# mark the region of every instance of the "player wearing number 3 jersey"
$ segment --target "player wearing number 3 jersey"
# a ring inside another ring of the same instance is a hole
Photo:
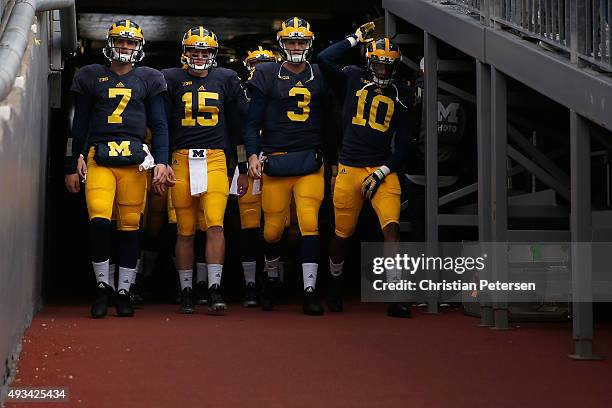
[[[241,176],[239,182],[239,193],[244,194],[248,186],[246,162],[242,140],[244,117],[246,110],[246,98],[238,77],[234,71],[214,66],[219,45],[216,34],[198,25],[185,32],[182,42],[183,52],[182,58],[183,68],[173,68],[162,70],[168,85],[166,108],[168,116],[172,154],[172,168],[176,177],[176,183],[171,189],[171,200],[176,212],[178,234],[176,248],[176,261],[182,292],[181,309],[183,313],[193,313],[192,292],[192,278],[194,257],[193,244],[199,211],[203,211],[203,221],[206,226],[206,259],[208,263],[209,311],[214,314],[223,312],[227,307],[220,293],[220,288],[225,249],[223,222],[229,191],[225,150],[230,141],[239,150],[237,154]]]
[[[375,40],[368,38],[374,29],[374,23],[365,23],[354,34],[322,51],[318,58],[321,68],[343,104],[342,120],[343,130],[343,139],[333,197],[335,212],[335,230],[330,253],[330,266],[331,278],[329,306],[332,311],[342,311],[341,284],[343,264],[347,239],[353,234],[364,199],[369,199],[379,219],[385,242],[394,243],[399,242],[400,184],[396,173],[405,159],[411,128],[408,107],[409,90],[393,81],[395,68],[400,59],[399,48],[387,38]],[[337,61],[350,49],[360,43],[366,43],[367,70],[354,66],[340,67]],[[390,304],[388,312],[390,316],[406,317],[410,311],[405,304]],[[395,151],[391,153],[391,141],[395,136]],[[394,275],[387,278],[393,280],[399,279]]]
[[[292,196],[294,197],[301,236],[301,258],[304,281],[304,295],[303,312],[309,315],[319,315],[323,313],[315,290],[320,250],[318,215],[324,192],[324,182],[321,152],[328,115],[330,111],[327,84],[318,66],[307,61],[315,38],[308,22],[297,17],[285,20],[277,34],[278,43],[284,54],[283,63],[267,62],[256,66],[248,82],[251,99],[247,116],[247,127],[245,131],[245,142],[249,163],[249,175],[257,179],[262,178],[262,206],[264,214],[264,231],[266,267],[268,275],[262,296],[262,309],[271,310],[273,306],[275,288],[278,282],[279,244],[285,225]],[[263,166],[258,157],[261,151],[264,155]]]

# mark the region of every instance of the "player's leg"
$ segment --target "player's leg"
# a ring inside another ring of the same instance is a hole
[[[343,289],[343,269],[349,238],[353,235],[363,203],[363,197],[361,193],[361,182],[367,175],[367,171],[360,168],[350,167],[340,164],[333,195],[335,227],[335,232],[331,240],[330,251],[330,278],[328,288],[328,306],[331,311],[340,313],[343,309],[342,293]]]
[[[382,229],[385,246],[385,256],[394,257],[398,253],[400,237],[399,221],[401,202],[401,188],[397,174],[393,173],[387,176],[372,199],[372,206],[378,217]],[[388,307],[388,316],[395,317],[410,317],[410,308],[408,304],[404,302],[391,302]],[[401,273],[397,270],[388,270],[386,278],[388,282],[399,282],[401,279]]]
[[[119,247],[119,274],[116,303],[117,315],[123,317],[133,316],[134,312],[130,302],[129,291],[135,275],[137,262],[140,250],[140,225],[146,190],[146,173],[139,171],[137,166],[130,166],[123,168],[113,168],[117,181],[117,190],[118,226],[117,239]]]
[[[186,153],[182,151],[177,151],[173,153],[172,165],[176,178],[176,182],[170,192],[173,206],[176,213],[177,223],[177,240],[175,249],[176,263],[176,268],[178,272],[181,292],[181,313],[190,314],[194,312],[192,282],[193,274],[194,252],[194,235],[196,230],[197,222],[198,210],[201,198],[191,196],[188,161],[188,157]]]
[[[261,298],[262,310],[272,310],[275,300],[279,282],[280,241],[286,224],[286,220],[291,199],[292,189],[296,177],[270,177],[264,174],[262,186],[262,209],[264,214],[265,268],[267,276],[264,280],[264,285]]]
[[[227,174],[225,154],[220,150],[209,150],[207,154],[208,182],[208,188],[202,199],[201,207],[204,211],[204,218],[207,226],[206,235],[206,255],[208,274],[209,296],[208,308],[211,313],[220,313],[228,308],[221,294],[221,287],[225,250],[225,241],[223,223],[229,192],[229,184]]]
[[[97,286],[96,295],[91,308],[91,317],[96,318],[101,318],[107,315],[107,307],[114,295],[114,290],[110,285],[109,274],[111,249],[110,245],[111,231],[111,221],[116,190],[116,182],[115,177],[111,169],[97,165],[93,159],[93,150],[88,157],[88,178],[85,186],[87,207],[90,221],[90,248],[94,273],[96,277]]]
[[[303,299],[303,313],[309,315],[322,315],[324,312],[321,306],[316,289],[318,266],[320,259],[320,239],[318,227],[318,215],[324,193],[324,185],[323,166],[318,172],[299,177],[295,184],[293,189],[299,226],[302,237],[301,244],[301,252],[300,257],[302,268],[304,286]]]
[[[194,293],[195,303],[201,305],[206,305],[208,302],[208,271],[206,257],[206,232],[207,228],[203,209],[198,211],[198,227],[195,234],[194,246],[196,267],[196,283]]]
[[[261,214],[261,194],[253,194],[253,179],[249,178],[249,186],[246,194],[242,197],[238,198],[238,202],[241,226],[240,239],[240,244],[241,260],[245,281],[245,295],[243,303],[244,307],[257,307],[257,301],[256,276],[258,250],[260,246],[261,228],[260,230]]]

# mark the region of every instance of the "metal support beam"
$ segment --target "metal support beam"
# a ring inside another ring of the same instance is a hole
[[[495,280],[507,281],[507,250],[498,243],[507,243],[507,220],[508,216],[507,199],[507,87],[505,75],[494,67],[491,67],[491,118],[492,140],[492,183],[491,187],[492,193],[492,213],[491,234],[492,242],[497,243],[493,251],[493,275]],[[508,329],[508,316],[507,303],[504,296],[499,294],[494,297],[493,307],[494,311],[495,329]]]
[[[478,183],[473,183],[458,190],[454,191],[439,198],[439,206],[441,206],[449,203],[470,194],[478,191]]]
[[[424,36],[425,80],[425,113],[426,141],[425,164],[426,186],[425,190],[426,198],[426,235],[428,256],[436,256],[438,241],[438,135],[437,122],[438,108],[437,103],[438,99],[437,94],[437,39],[425,31]],[[438,313],[437,292],[431,291],[428,294],[428,313]],[[438,280],[436,276],[431,279]],[[436,275],[439,271],[433,271]]]
[[[568,200],[570,200],[570,191],[561,183],[549,174],[543,170],[537,165],[515,149],[510,146],[507,147],[509,157],[510,157],[521,165],[543,183],[554,190],[559,194]]]
[[[478,216],[479,238],[479,242],[491,242],[491,231],[490,227],[492,219],[492,197],[490,177],[492,173],[491,159],[492,155],[491,144],[491,74],[490,67],[481,61],[476,61],[477,103],[477,134],[478,156]],[[490,298],[486,294],[481,299],[481,327],[492,327],[494,324],[492,303]]]
[[[581,360],[598,359],[593,354],[592,348],[593,330],[593,317],[592,302],[583,301],[592,297],[592,274],[590,250],[585,243],[591,242],[592,230],[590,168],[590,135],[586,120],[571,109],[570,114],[571,179],[571,208],[570,223],[572,246],[572,292],[574,297],[573,308],[573,335],[575,348],[571,358]]]

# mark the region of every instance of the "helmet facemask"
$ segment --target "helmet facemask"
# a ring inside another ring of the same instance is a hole
[[[218,47],[201,47],[196,44],[195,46],[183,46],[183,51],[182,55],[181,62],[189,67],[193,71],[201,72],[209,69],[215,67],[216,58],[218,51]],[[193,51],[207,51],[208,55],[202,58],[192,56]]]
[[[306,62],[312,49],[313,39],[307,39],[298,37],[294,38],[288,37],[290,38],[283,37],[279,39],[279,45],[285,55],[285,57],[288,62],[296,64]],[[303,50],[290,50],[286,47],[285,42],[287,41],[291,41],[293,40],[300,40],[306,42],[306,48]]]
[[[384,87],[388,86],[393,80],[395,74],[396,68],[396,61],[391,59],[383,58],[378,58],[374,56],[369,58],[367,63],[369,72],[372,77],[373,82],[379,86]]]
[[[144,40],[134,38],[119,36],[107,36],[107,44],[103,50],[104,56],[111,61],[127,64],[130,63],[136,63],[140,61],[144,58],[144,53],[143,48]],[[115,46],[115,39],[123,39],[133,41],[136,43],[136,47],[133,49]]]

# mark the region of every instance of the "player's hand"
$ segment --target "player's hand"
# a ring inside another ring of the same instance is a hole
[[[364,197],[367,199],[371,200],[383,181],[386,176],[384,171],[380,168],[379,168],[365,178],[362,184],[361,190]]]
[[[158,164],[154,167],[153,174],[153,178],[152,183],[154,187],[161,184],[165,184],[167,177],[167,165],[163,164]]]
[[[253,154],[249,157],[248,162],[248,174],[251,178],[256,179],[260,179],[261,177],[262,169],[262,165],[257,155]]]
[[[171,166],[169,164],[167,167],[167,172],[166,185],[169,187],[171,187],[175,185],[176,181],[176,177],[174,172]]]
[[[373,37],[375,26],[375,22],[367,22],[359,27],[354,34],[357,41],[361,43],[365,43],[373,41]]]
[[[74,174],[67,174],[65,177],[65,184],[68,191],[72,193],[78,193],[80,190],[80,178],[78,174],[76,173],[72,173]]]
[[[239,197],[241,197],[245,195],[248,189],[249,182],[248,181],[248,176],[245,172],[244,174],[239,174],[237,181],[237,192]]]
[[[82,154],[81,154],[77,160],[77,173],[80,177],[81,179],[85,179],[87,174],[87,165]]]

